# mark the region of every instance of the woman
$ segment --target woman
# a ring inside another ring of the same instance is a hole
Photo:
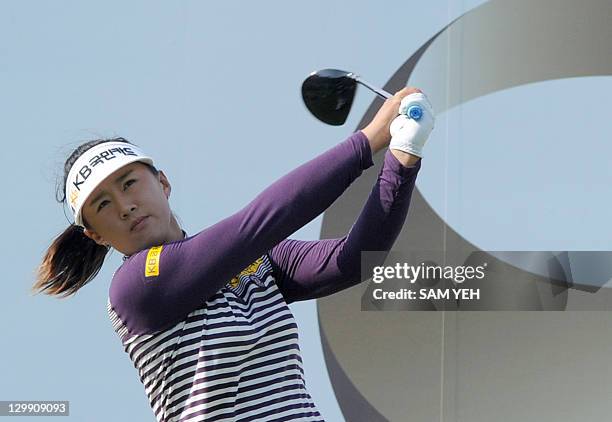
[[[112,324],[137,371],[158,421],[324,420],[306,389],[299,346],[297,327],[287,303],[330,295],[361,282],[360,257],[361,250],[390,250],[403,225],[419,168],[422,149],[433,126],[433,110],[424,95],[416,88],[404,88],[384,103],[372,121],[362,130],[276,181],[240,211],[190,237],[180,227],[168,206],[171,186],[165,174],[153,166],[153,160],[123,138],[88,142],[78,147],[66,161],[62,200],[69,204],[75,220],[50,246],[43,260],[34,289],[55,295],[71,295],[96,276],[110,246],[124,254],[123,262],[112,277],[107,305]],[[300,242],[287,237],[326,210],[362,172],[373,165],[372,155],[389,145],[382,170],[362,212],[348,234],[342,238]],[[416,103],[425,111],[418,122],[406,116],[407,107]]]

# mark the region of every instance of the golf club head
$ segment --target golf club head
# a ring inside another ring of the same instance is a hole
[[[346,120],[354,100],[357,85],[357,81],[348,76],[352,73],[336,69],[323,69],[310,74],[302,84],[302,97],[306,106],[311,113],[320,120],[328,124],[338,126],[344,124]]]

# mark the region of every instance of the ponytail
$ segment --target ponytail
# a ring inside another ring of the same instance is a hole
[[[63,294],[62,298],[73,294],[95,277],[101,268],[109,248],[98,244],[83,233],[83,229],[76,225],[72,224],[56,238],[48,249],[38,269],[36,282],[32,288],[33,293],[42,292],[51,295],[58,295]]]

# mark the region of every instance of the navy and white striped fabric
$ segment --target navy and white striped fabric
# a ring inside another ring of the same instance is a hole
[[[295,320],[272,275],[272,268],[268,255],[263,255],[182,321],[168,329],[153,334],[129,335],[126,327],[113,308],[109,298],[108,310],[111,321],[138,373],[150,403],[158,421],[172,422],[177,421],[324,421],[306,388]]]

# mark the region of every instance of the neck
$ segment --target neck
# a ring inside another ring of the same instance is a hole
[[[167,243],[175,241],[180,241],[187,237],[187,235],[180,227],[173,214],[172,216],[171,229],[171,234],[167,240],[162,243]],[[131,255],[123,255],[123,261],[127,260]]]
[[[181,240],[185,238],[184,232],[183,231],[176,220],[176,219],[173,214],[172,216],[171,227],[171,231],[169,239],[167,239],[167,242],[169,242]]]

